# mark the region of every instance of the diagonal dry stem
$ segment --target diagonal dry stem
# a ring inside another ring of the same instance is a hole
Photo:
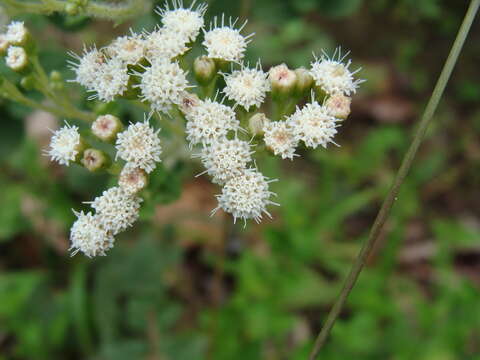
[[[320,350],[325,343],[334,324],[339,315],[365,264],[381,233],[390,213],[392,207],[397,198],[400,188],[406,177],[411,167],[416,154],[423,139],[444,91],[446,86],[463,46],[480,4],[480,0],[471,0],[470,5],[438,80],[423,114],[422,118],[414,136],[413,140],[406,154],[398,171],[392,186],[385,199],[379,211],[372,227],[368,238],[363,245],[345,281],[342,289],[327,317],[326,321],[315,342],[314,347],[309,357],[310,360],[314,360],[318,355]]]

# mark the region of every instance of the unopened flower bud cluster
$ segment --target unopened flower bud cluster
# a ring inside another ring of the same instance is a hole
[[[314,58],[309,68],[289,69],[286,64],[275,66],[265,73],[259,61],[253,67],[244,61],[245,51],[254,34],[244,34],[245,25],[224,16],[214,18],[209,26],[205,26],[206,5],[194,2],[186,7],[181,0],[173,0],[157,11],[161,18],[162,25],[149,32],[133,33],[117,38],[106,48],[86,47],[81,56],[73,55],[76,60],[70,63],[76,81],[92,93],[92,98],[107,102],[122,98],[145,102],[151,113],[166,114],[173,118],[161,120],[176,122],[185,129],[185,138],[193,152],[203,165],[212,182],[222,187],[214,213],[221,209],[233,216],[234,221],[252,219],[259,222],[264,214],[270,217],[269,205],[279,205],[273,201],[275,194],[269,189],[271,181],[257,169],[254,157],[255,149],[263,148],[262,142],[269,151],[283,159],[292,159],[300,154],[300,147],[315,148],[333,143],[340,124],[349,116],[351,98],[362,81],[354,78],[356,71],[350,70],[350,63],[338,48],[330,58],[326,53]],[[119,186],[109,189],[91,202],[93,212],[76,212],[78,219],[72,228],[71,238],[73,251],[82,251],[88,256],[102,255],[112,246],[114,236],[128,228],[137,220],[141,199],[138,194],[148,183],[148,177],[160,160],[162,149],[159,133],[148,121],[131,124],[125,129],[117,118],[110,115],[99,117],[90,130],[100,140],[115,144],[116,154],[114,161],[126,162],[119,176]],[[54,133],[49,154],[53,160],[65,165],[77,161],[82,152],[82,140],[76,127],[67,125]],[[183,56],[192,48],[201,32],[204,54],[187,67]],[[269,116],[262,110],[272,104],[275,110]],[[188,73],[192,68],[196,83],[191,83]]]

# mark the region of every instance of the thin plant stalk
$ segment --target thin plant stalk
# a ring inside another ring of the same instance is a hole
[[[345,281],[340,293],[328,315],[324,325],[315,341],[314,347],[310,354],[309,359],[312,360],[316,359],[321,349],[325,344],[330,332],[358,278],[381,233],[399,193],[400,188],[406,177],[411,167],[416,154],[425,136],[426,132],[445,89],[461,51],[476,14],[480,5],[480,0],[472,0],[459,30],[457,36],[424,112],[411,144],[403,159],[402,163],[397,173],[393,183],[379,211],[372,227],[368,238],[363,245]]]

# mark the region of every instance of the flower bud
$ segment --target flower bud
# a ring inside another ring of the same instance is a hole
[[[11,69],[16,72],[20,72],[26,69],[28,65],[28,59],[27,54],[22,47],[14,46],[10,46],[7,51],[6,64]]]
[[[296,93],[298,96],[302,96],[308,93],[312,87],[314,82],[313,78],[308,70],[302,67],[295,70],[295,73],[297,77],[296,88]]]
[[[271,86],[272,96],[275,98],[283,98],[289,96],[295,89],[297,80],[297,76],[295,72],[289,69],[286,64],[282,64],[277,66],[273,67],[269,70],[269,79]]]
[[[36,80],[34,74],[29,74],[25,76],[20,80],[20,84],[24,89],[29,91],[35,88],[36,82]]]
[[[84,151],[82,159],[80,161],[83,166],[90,171],[93,172],[97,171],[101,169],[105,169],[110,163],[110,158],[106,153],[102,151],[97,149],[89,148]]]
[[[127,163],[122,170],[119,177],[118,183],[120,187],[130,194],[134,194],[140,191],[146,187],[148,183],[148,178],[147,174],[143,169],[136,167],[132,163]]]
[[[79,5],[75,3],[70,2],[65,4],[65,11],[68,15],[73,16],[78,15],[80,10],[80,6]]]
[[[6,34],[0,34],[0,56],[4,56],[7,52],[7,50],[10,45],[10,44],[7,38]]]
[[[339,93],[333,95],[326,100],[325,105],[330,115],[336,118],[341,119],[345,119],[349,116],[351,109],[351,98]]]
[[[185,93],[180,102],[179,107],[180,111],[185,115],[189,113],[193,107],[197,106],[200,102],[200,101],[199,97],[195,94],[190,94],[192,93],[185,92]]]
[[[55,90],[62,90],[64,86],[63,78],[60,72],[55,70],[50,73],[50,79],[52,86]]]
[[[91,129],[93,134],[98,138],[103,141],[108,142],[114,142],[117,134],[123,130],[123,125],[120,119],[115,116],[108,114],[104,115],[100,115],[92,124]]]
[[[214,60],[209,58],[205,56],[195,58],[193,66],[193,70],[195,78],[200,84],[205,85],[209,84],[217,73],[216,65]]]
[[[252,135],[259,136],[263,135],[265,125],[269,123],[270,121],[266,116],[265,114],[261,113],[257,113],[250,118],[248,122],[248,128]]]

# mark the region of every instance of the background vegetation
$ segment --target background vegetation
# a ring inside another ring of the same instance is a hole
[[[248,30],[257,32],[248,54],[251,63],[260,57],[265,68],[285,61],[291,67],[308,66],[312,50],[332,49],[338,44],[352,51],[354,63],[363,66],[361,77],[367,79],[354,101],[352,115],[343,125],[337,140],[342,147],[306,152],[295,162],[261,158],[262,172],[282,180],[273,184],[281,206],[274,212],[274,220],[242,229],[233,227],[229,216],[208,217],[218,190],[205,178],[192,178],[200,170],[182,154],[172,154],[154,174],[150,201],[142,214],[142,222],[119,238],[107,257],[90,260],[80,256],[68,257],[68,230],[74,218],[70,209],[100,193],[111,180],[106,176],[90,174],[80,167],[59,168],[40,155],[49,138],[47,127],[53,128],[61,120],[0,99],[0,147],[0,359],[190,360],[195,359],[305,359],[340,285],[361,244],[410,139],[410,135],[442,65],[467,6],[467,1],[414,0],[259,0],[227,1],[211,0],[208,15],[223,13],[250,18]],[[479,191],[480,149],[478,133],[480,129],[479,23],[473,28],[435,122],[397,202],[383,238],[336,325],[321,359],[414,359],[429,360],[480,359],[480,254]],[[129,29],[152,28],[159,18],[151,12],[114,28],[111,23],[77,16],[23,14],[15,18],[25,20],[42,46],[41,59],[47,68],[61,70],[67,79],[73,75],[66,67],[66,49],[82,50],[83,42],[103,44]],[[120,103],[106,105],[85,102],[81,87],[75,88],[79,105],[118,114],[126,121],[140,119],[143,114]],[[7,74],[2,61],[0,74]]]

